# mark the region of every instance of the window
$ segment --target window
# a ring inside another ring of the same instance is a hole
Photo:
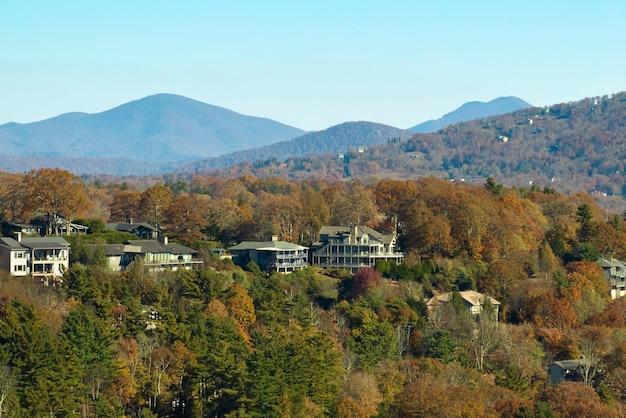
[[[14,271],[16,272],[25,271],[25,266],[23,265],[15,265],[14,267]]]
[[[23,258],[24,256],[24,252],[15,252],[14,255],[15,253],[15,258]]]

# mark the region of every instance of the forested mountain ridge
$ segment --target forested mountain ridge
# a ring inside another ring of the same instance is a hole
[[[309,154],[338,153],[353,148],[368,147],[387,142],[391,140],[408,139],[412,134],[408,131],[382,124],[363,121],[358,122],[346,122],[321,131],[311,132],[290,140],[262,147],[242,151],[214,158],[188,163],[176,170],[180,172],[217,169],[224,168],[244,162],[252,162],[265,159],[271,159],[275,161],[282,161],[289,158],[305,156]]]
[[[306,131],[264,118],[243,115],[221,107],[211,105],[173,94],[157,94],[124,104],[109,110],[94,114],[80,113],[69,113],[45,120],[26,124],[10,123],[0,126],[0,140],[3,144],[2,155],[73,158],[121,158],[150,163],[187,161],[203,157],[213,157],[232,152],[271,144],[302,135]]]
[[[426,133],[435,132],[444,126],[463,121],[470,121],[475,119],[503,114],[515,111],[520,109],[533,107],[531,104],[519,98],[512,96],[507,97],[500,97],[488,102],[472,101],[464,104],[455,110],[444,115],[440,119],[426,121],[408,129],[408,130],[419,133]]]
[[[345,159],[338,159],[335,154],[314,155],[286,160],[282,167],[270,161],[242,164],[214,174],[222,175],[252,174],[259,176],[275,175],[296,179],[320,177],[337,178],[355,176],[368,176],[402,178],[413,178],[431,175],[442,178],[482,182],[489,176],[506,185],[547,185],[568,192],[584,191],[620,195],[625,193],[624,164],[626,160],[626,92],[608,96],[598,97],[541,108],[530,108],[506,114],[450,125],[434,133],[414,135],[406,141],[392,141],[369,149],[362,153],[348,152]]]

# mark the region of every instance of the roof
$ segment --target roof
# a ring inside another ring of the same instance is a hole
[[[609,259],[604,258],[600,258],[595,262],[603,268],[612,268],[610,267],[626,268],[626,264],[623,262],[619,260],[613,258]]]
[[[4,238],[0,238],[0,246],[3,246],[12,249],[24,249],[24,247],[16,240],[12,238],[6,237],[2,237]]]
[[[262,242],[248,241],[244,241],[237,245],[229,248],[230,251],[243,251],[247,250],[268,251],[293,250],[306,250],[309,248],[303,246],[283,241],[268,241]]]
[[[61,237],[22,237],[20,243],[21,245],[30,248],[36,249],[59,248],[66,248],[70,246],[69,242]]]
[[[111,229],[116,230],[122,232],[127,232],[135,230],[141,227],[145,228],[152,231],[158,231],[158,229],[147,223],[139,222],[141,223],[108,223],[105,225],[107,229]]]
[[[395,238],[395,234],[384,234],[364,225],[354,226],[356,227],[344,226],[324,226],[319,230],[319,235],[327,235],[330,237],[338,237],[344,234],[349,234],[351,235],[356,228],[356,237],[359,238],[366,234],[376,239],[381,242],[385,243],[389,243]]]
[[[557,366],[563,369],[568,370],[574,370],[581,366],[581,365],[585,365],[588,361],[584,358],[579,358],[581,359],[566,360],[558,361],[553,362],[550,366]]]
[[[105,254],[107,257],[116,256],[122,256],[124,253],[124,245],[122,244],[89,244],[91,245],[87,245],[87,247],[94,248],[101,248],[104,250]]]
[[[37,225],[24,223],[14,222],[3,222],[3,226],[8,227],[12,227],[22,229],[33,229],[37,230],[41,229],[41,226]]]
[[[12,238],[5,237],[0,239],[0,245],[12,249],[22,249],[26,248],[39,249],[51,249],[60,248],[62,249],[67,248],[71,245],[66,240],[60,237],[23,237],[20,242]]]
[[[141,253],[158,253],[181,254],[195,254],[198,252],[195,250],[176,243],[171,243],[165,244],[160,241],[156,240],[128,240],[127,244],[134,246],[141,247]]]
[[[103,248],[107,257],[120,256],[130,253],[136,254],[157,253],[164,253],[180,255],[183,254],[197,254],[196,250],[174,243],[163,244],[161,241],[155,240],[129,240],[124,244],[90,244],[89,247],[96,248]]]
[[[459,292],[464,301],[465,301],[473,306],[477,306],[482,304],[482,301],[486,298],[488,298],[493,306],[500,305],[500,302],[493,298],[472,290],[467,290]],[[432,305],[436,303],[445,302],[449,302],[451,298],[452,292],[446,292],[433,297],[427,301],[427,305]]]

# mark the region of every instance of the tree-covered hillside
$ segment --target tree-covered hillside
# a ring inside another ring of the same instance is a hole
[[[415,135],[407,141],[391,141],[358,154],[357,149],[345,149],[346,158],[339,160],[335,154],[317,155],[274,161],[270,159],[241,164],[212,174],[223,176],[250,174],[257,176],[278,176],[295,179],[312,178],[343,178],[367,176],[401,178],[416,178],[429,176],[482,183],[490,176],[508,186],[536,184],[541,187],[548,186],[567,193],[581,191],[612,195],[623,195],[625,191],[624,163],[626,155],[626,92],[609,96],[599,97],[542,108],[535,108],[448,126],[435,133]]]
[[[198,177],[135,189],[130,183],[87,184],[61,170],[42,170],[24,175],[2,175],[0,202],[4,221],[25,221],[42,209],[32,202],[33,193],[57,177],[72,180],[63,187],[51,188],[42,198],[57,201],[54,209],[90,226],[92,234],[71,237],[71,264],[58,287],[46,287],[27,278],[0,278],[0,407],[4,417],[56,416],[61,417],[216,417],[476,417],[623,416],[626,410],[625,313],[624,299],[611,300],[608,283],[595,261],[600,255],[626,260],[626,223],[622,214],[605,212],[586,194],[565,195],[551,188],[525,187],[509,188],[491,178],[479,185],[430,178],[402,181],[385,179],[366,186],[358,181],[288,181],[280,179]],[[354,274],[335,269],[310,268],[290,274],[265,274],[252,262],[244,270],[208,251],[247,239],[263,239],[271,233],[284,240],[309,245],[322,225],[366,225],[379,230],[397,230],[406,258],[401,266],[383,262]],[[104,229],[103,222],[127,217],[162,225],[167,235],[197,249],[205,260],[204,270],[149,273],[140,258],[122,273],[110,271],[102,253],[86,243],[118,242],[122,237]],[[562,383],[550,384],[546,370],[552,362],[582,358],[581,367]],[[460,298],[464,290],[475,290],[500,302],[497,319],[494,303],[485,303],[481,314],[470,315]],[[451,292],[448,301],[428,308],[425,302],[441,292]]]
[[[219,157],[186,164],[182,167],[177,169],[178,172],[192,172],[226,168],[244,162],[252,162],[262,160],[270,160],[276,163],[281,162],[286,159],[297,157],[304,157],[310,154],[338,153],[350,148],[369,147],[385,143],[392,139],[408,139],[412,134],[408,131],[381,124],[369,122],[347,122],[342,124],[334,126],[322,131],[308,133],[293,139],[266,146],[233,153]]]

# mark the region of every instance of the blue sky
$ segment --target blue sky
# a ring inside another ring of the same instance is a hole
[[[31,122],[73,111],[95,113],[156,93],[175,93],[244,114],[265,117],[306,130],[320,130],[345,121],[368,120],[406,128],[429,119],[435,119],[470,100],[488,101],[500,96],[516,96],[540,106],[626,91],[626,1],[533,1],[518,2],[430,0],[424,1],[270,1],[100,1],[0,1],[0,122]]]

